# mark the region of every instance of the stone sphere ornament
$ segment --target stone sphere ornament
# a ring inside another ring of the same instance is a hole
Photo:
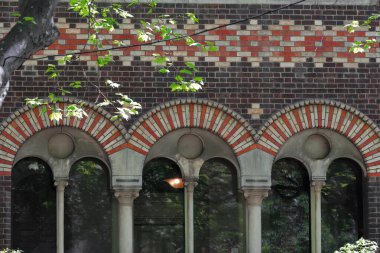
[[[194,159],[198,157],[202,154],[203,150],[203,143],[201,139],[197,135],[191,134],[185,134],[179,138],[177,146],[178,152],[184,157],[188,159]]]
[[[48,144],[48,150],[50,154],[51,155],[55,158],[62,159],[66,158],[72,154],[74,150],[74,143],[71,137],[66,134],[60,133],[54,135],[49,139]]]
[[[318,134],[313,134],[308,137],[304,143],[303,147],[304,151],[309,158],[319,160],[325,158],[330,152],[330,144],[328,140],[323,136]]]

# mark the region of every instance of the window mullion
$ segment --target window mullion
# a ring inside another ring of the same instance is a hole
[[[56,187],[56,214],[57,224],[56,222],[57,230],[57,253],[64,253],[64,196],[65,188],[68,184],[68,180],[56,180],[54,184]]]

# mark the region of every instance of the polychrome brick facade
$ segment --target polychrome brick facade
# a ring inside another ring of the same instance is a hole
[[[39,116],[38,108],[24,107],[24,99],[28,97],[46,97],[48,93],[58,91],[54,80],[49,80],[44,73],[48,64],[54,62],[53,57],[46,60],[29,60],[12,76],[11,87],[0,113],[3,123],[0,128],[0,246],[10,246],[10,176],[14,158],[25,140],[45,128],[67,126],[83,130],[98,142],[109,156],[128,148],[145,157],[153,145],[166,134],[181,128],[200,128],[217,135],[227,143],[237,157],[249,154],[257,149],[274,157],[288,139],[307,129],[329,129],[347,138],[359,151],[366,167],[367,179],[366,236],[380,242],[380,133],[378,127],[380,123],[380,47],[361,54],[352,54],[347,51],[352,42],[377,35],[379,27],[348,33],[343,26],[354,19],[362,20],[380,9],[380,4],[365,5],[345,4],[318,4],[309,2],[239,24],[209,32],[195,37],[196,41],[212,41],[219,47],[219,51],[206,53],[190,48],[179,42],[166,43],[112,52],[114,62],[98,71],[93,54],[82,56],[82,61],[67,65],[58,82],[68,84],[73,81],[84,80],[85,75],[90,82],[102,85],[106,79],[122,84],[120,90],[142,104],[141,119],[133,118],[123,125],[110,122],[110,114],[92,104],[98,97],[97,88],[92,86],[73,91],[70,96],[91,102],[84,104],[89,116],[83,119],[66,118],[56,123],[48,122],[49,111]],[[165,3],[158,6],[155,12],[163,14],[183,14],[193,11],[200,19],[199,25],[185,20],[174,27],[192,33],[256,15],[281,6],[277,4],[256,4],[253,0],[251,4],[201,3]],[[159,75],[158,67],[151,63],[153,52],[171,50],[176,64],[180,65],[187,61],[195,62],[206,84],[203,90],[197,93],[174,93],[168,88],[174,76]],[[87,25],[83,19],[68,11],[66,3],[61,3],[56,11],[55,20],[61,34],[58,40],[48,48],[32,56],[37,57],[68,53],[82,48],[87,38]],[[114,33],[104,35],[106,40],[122,40],[128,45],[137,44],[136,31],[139,27],[138,22],[124,21]],[[0,39],[16,21],[10,14],[18,9],[16,1],[0,1]],[[112,97],[115,91],[103,86],[106,93]],[[145,18],[144,12],[136,12],[136,18]],[[66,102],[59,105],[64,109]]]

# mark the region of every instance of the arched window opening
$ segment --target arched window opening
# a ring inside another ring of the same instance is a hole
[[[70,171],[69,182],[65,192],[65,252],[72,253],[97,253],[112,252],[112,197],[109,184],[109,176],[105,167],[100,161],[91,159],[84,159],[74,164]]]
[[[182,179],[181,171],[175,163],[167,159],[155,159],[146,164],[143,171],[143,185],[139,196],[134,203],[134,227],[135,231],[134,235],[135,253],[176,253],[184,252],[185,245],[184,232],[184,192],[183,187],[173,187],[168,183],[168,179]]]
[[[245,252],[245,228],[244,219],[245,221],[244,203],[242,198],[238,191],[236,170],[232,165],[221,159],[214,159],[206,162],[201,168],[198,183],[194,191],[194,223],[195,245],[195,252],[204,253],[231,253],[229,252],[240,253]]]
[[[349,159],[342,158],[334,161],[330,166],[327,172],[327,178],[326,183],[322,190],[322,252],[326,253],[333,252],[346,243],[355,241],[363,235],[363,226],[362,171],[359,165],[355,162]]]
[[[12,215],[11,221],[12,225],[12,248],[19,249],[29,253],[48,253],[55,252],[56,248],[56,193],[53,179],[53,175],[48,165],[38,158],[25,158],[17,163],[14,167],[12,171],[11,211]]]
[[[268,197],[264,199],[262,207],[262,253],[303,253],[310,252],[311,247],[310,242],[310,188],[309,177],[306,169],[302,163],[294,159],[285,158],[278,161],[273,165],[272,174],[272,184],[271,191]]]

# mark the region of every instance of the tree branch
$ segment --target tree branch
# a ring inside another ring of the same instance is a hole
[[[20,67],[21,67],[25,60],[39,50],[51,45],[54,41],[58,39],[59,34],[58,29],[54,26],[53,15],[54,10],[60,0],[19,0],[19,9],[20,17],[19,21],[0,42],[0,106],[1,106],[9,88],[9,79],[12,73]],[[25,20],[24,17],[29,17],[33,18],[34,22]],[[10,56],[18,56],[16,57],[8,57]]]

